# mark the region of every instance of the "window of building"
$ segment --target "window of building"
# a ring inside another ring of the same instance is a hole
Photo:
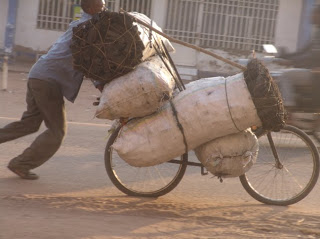
[[[73,20],[74,10],[74,6],[80,5],[81,0],[40,0],[39,3],[37,21],[37,28],[42,29],[58,31],[65,31],[68,27],[69,23]],[[106,3],[109,10],[114,11],[118,11],[121,7],[127,11],[135,11],[143,13],[150,16],[151,8],[151,0],[107,0]]]
[[[42,29],[61,31],[65,31],[73,18],[73,6],[80,3],[80,0],[40,0],[39,3],[37,22],[37,28]]]
[[[132,11],[139,12],[144,14],[150,17],[151,11],[151,5],[152,1],[150,0],[120,0],[119,5],[120,3],[120,7],[129,12]]]
[[[257,51],[262,51],[262,44],[273,44],[275,40],[275,28],[279,5],[279,0],[213,0],[209,1],[197,0],[169,0],[168,14],[165,32],[174,37],[183,41],[198,45],[205,48],[226,48],[233,49],[250,50],[254,49]]]

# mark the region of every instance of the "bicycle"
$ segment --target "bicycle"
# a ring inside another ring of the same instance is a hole
[[[259,139],[260,151],[257,161],[249,171],[239,177],[242,185],[247,192],[255,199],[265,204],[278,205],[290,205],[298,202],[307,196],[311,191],[317,182],[319,175],[319,153],[313,141],[301,130],[293,126],[286,125],[280,132],[266,132],[263,128],[259,128],[254,132]],[[123,125],[120,125],[112,132],[107,143],[104,157],[106,170],[109,177],[113,184],[122,192],[130,196],[155,197],[163,196],[173,190],[181,181],[186,171],[187,166],[196,166],[201,168],[201,175],[208,175],[204,167],[201,163],[188,161],[188,152],[182,155],[165,163],[150,167],[142,167],[140,168],[131,166],[121,159],[112,148],[112,145],[115,141]],[[185,89],[184,85],[166,48],[163,43],[156,46],[156,50],[159,55],[176,82],[177,88],[181,91]],[[305,175],[301,175],[298,167],[302,167],[308,173]],[[304,162],[296,158],[302,154]],[[298,174],[295,178],[292,173],[298,170]],[[277,185],[288,182],[290,186]],[[295,183],[296,188],[292,188],[292,182]],[[284,177],[290,178],[285,182]],[[292,147],[296,149],[293,153]],[[266,180],[273,180],[267,183]],[[273,171],[273,177],[270,176]]]
[[[317,148],[309,137],[301,130],[293,126],[287,125],[279,132],[267,132],[260,128],[254,132],[259,139],[260,150],[257,161],[249,171],[239,177],[242,185],[247,192],[255,199],[265,204],[286,206],[298,202],[307,196],[312,190],[316,183],[319,176],[319,154]],[[187,152],[178,158],[155,166],[141,168],[133,167],[128,164],[118,156],[111,146],[116,139],[122,127],[120,125],[111,135],[108,141],[105,151],[105,165],[108,176],[114,185],[122,192],[130,196],[155,197],[163,196],[173,190],[181,181],[185,173],[187,166],[197,166],[201,168],[201,174],[204,175],[208,174],[201,163],[193,162],[189,162]],[[299,157],[303,154],[303,158]]]

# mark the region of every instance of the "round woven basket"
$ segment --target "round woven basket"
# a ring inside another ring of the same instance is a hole
[[[284,127],[285,123],[285,117],[286,115],[281,94],[277,85],[272,78],[267,68],[263,64],[262,62],[256,59],[252,59],[248,64],[246,69],[244,73],[245,80],[255,106],[257,110],[257,114],[262,122],[263,128],[266,130],[274,131],[278,131]]]

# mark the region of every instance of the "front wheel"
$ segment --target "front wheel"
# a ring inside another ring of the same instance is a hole
[[[187,165],[188,157],[187,153],[178,158],[161,164],[149,167],[137,167],[131,166],[122,159],[120,157],[115,150],[112,149],[112,145],[116,140],[121,129],[119,126],[112,134],[109,139],[105,151],[105,165],[107,173],[113,184],[122,192],[130,196],[158,197],[168,193],[178,185],[184,175]]]
[[[275,154],[272,150],[267,135],[260,135],[262,131],[258,131],[257,135],[259,139],[259,152],[257,161],[249,171],[240,177],[240,181],[244,188],[252,197],[261,202],[267,204],[284,206],[296,203],[306,197],[311,191],[315,185],[319,176],[319,154],[316,147],[310,138],[302,131],[295,127],[287,125],[279,132],[272,132],[271,136],[273,140],[278,157],[282,165],[277,164],[275,158]]]

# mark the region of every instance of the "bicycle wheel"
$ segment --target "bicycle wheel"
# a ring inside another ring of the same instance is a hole
[[[279,132],[272,132],[272,138],[279,158],[283,167],[277,167],[275,158],[266,135],[260,135],[262,131],[256,132],[259,139],[259,153],[257,161],[249,171],[240,177],[241,183],[246,191],[255,199],[265,204],[278,205],[284,206],[296,203],[306,197],[311,191],[315,185],[319,176],[319,154],[312,140],[302,131],[295,127],[287,125]]]
[[[116,140],[121,127],[118,127],[109,138],[105,151],[105,165],[108,176],[114,185],[122,192],[130,196],[157,197],[164,195],[173,190],[178,185],[185,173],[187,165],[188,155],[185,154],[175,160],[150,167],[133,167],[126,163],[111,147]]]

